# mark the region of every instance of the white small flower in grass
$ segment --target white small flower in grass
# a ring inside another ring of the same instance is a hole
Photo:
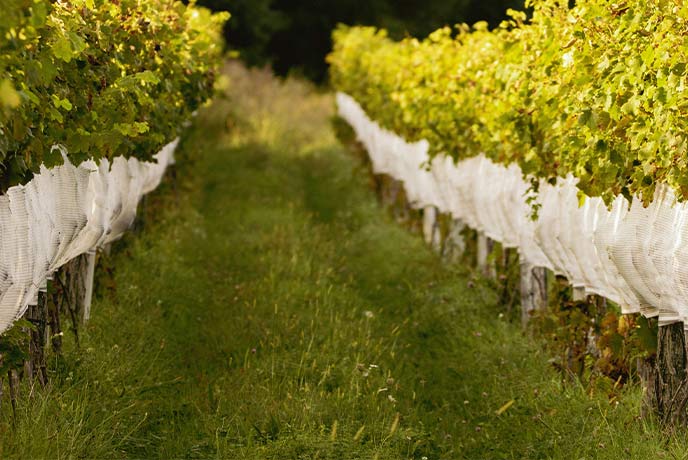
[[[374,317],[374,313],[372,311],[368,310],[367,310],[365,311],[364,312],[364,316],[369,319],[373,318]]]
[[[394,404],[398,403],[397,402],[397,401],[392,395],[388,395],[388,400]]]
[[[364,378],[369,376],[369,372],[365,365],[361,363],[360,363],[358,364],[357,365],[357,369],[361,374]]]

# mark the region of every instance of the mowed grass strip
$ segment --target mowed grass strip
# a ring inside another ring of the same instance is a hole
[[[548,364],[545,350],[505,318],[494,291],[467,268],[446,266],[415,236],[400,228],[377,203],[365,181],[365,171],[334,139],[330,126],[332,95],[322,94],[297,81],[277,82],[267,73],[230,65],[228,95],[201,113],[181,145],[178,189],[167,188],[150,200],[149,209],[162,209],[140,234],[129,236],[103,265],[114,272],[114,283],[102,276],[92,321],[82,333],[82,347],[76,350],[68,334],[65,358],[51,361],[52,384],[46,389],[23,387],[15,421],[5,394],[0,421],[0,458],[405,459],[685,458],[684,437],[662,433],[653,425],[638,419],[640,392],[632,387],[617,405],[574,384],[565,385]]]

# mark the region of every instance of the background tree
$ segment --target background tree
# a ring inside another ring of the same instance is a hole
[[[326,81],[327,67],[324,60],[325,56],[331,49],[331,33],[338,23],[353,25],[374,25],[387,28],[393,37],[398,38],[408,35],[423,37],[439,27],[464,22],[471,24],[485,19],[493,28],[504,18],[507,8],[523,9],[523,0],[283,0],[199,0],[199,4],[215,10],[229,10],[233,16],[224,29],[229,47],[239,51],[242,59],[250,65],[270,64],[277,74],[284,75],[290,72],[297,72],[317,82]]]

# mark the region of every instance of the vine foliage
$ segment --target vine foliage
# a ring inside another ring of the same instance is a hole
[[[28,181],[41,165],[52,166],[62,162],[62,155],[55,145],[65,145],[70,161],[77,164],[86,159],[111,158],[122,155],[148,160],[165,144],[177,136],[179,127],[211,94],[216,70],[222,55],[221,27],[228,17],[227,13],[212,14],[206,9],[172,0],[74,0],[55,2],[47,0],[0,0],[0,167],[4,187]]]
[[[620,194],[650,202],[657,182],[671,186],[680,201],[688,198],[688,116],[688,101],[686,63],[688,6],[668,0],[617,3],[600,0],[577,1],[572,8],[568,2],[553,0],[530,0],[533,14],[509,10],[510,19],[491,31],[485,23],[441,28],[422,40],[411,38],[396,42],[389,39],[385,31],[367,27],[341,27],[334,32],[334,49],[328,58],[333,86],[355,98],[376,121],[410,140],[428,139],[433,154],[444,153],[459,159],[485,152],[492,160],[506,164],[516,162],[527,176],[552,179],[573,173],[586,196],[602,196],[608,203]]]

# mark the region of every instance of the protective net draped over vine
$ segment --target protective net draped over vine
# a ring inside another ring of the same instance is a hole
[[[545,267],[568,278],[574,286],[584,288],[588,294],[598,294],[618,303],[624,313],[640,312],[646,316],[657,316],[661,325],[688,320],[688,204],[676,200],[670,187],[656,186],[654,198],[646,208],[639,199],[630,204],[624,196],[618,196],[609,208],[601,198],[581,197],[576,178],[570,175],[551,184],[543,179],[539,180],[539,193],[532,196],[531,185],[517,165],[504,166],[480,155],[456,162],[448,156],[428,156],[429,143],[423,140],[410,143],[371,120],[353,98],[340,92],[337,97],[339,113],[352,127],[369,154],[374,172],[389,175],[402,182],[413,207],[434,206],[509,247],[518,248],[519,254],[532,265]],[[539,206],[538,219],[532,219],[533,205]]]
[[[439,29],[424,40],[410,38],[397,42],[390,40],[385,31],[367,27],[341,27],[334,32],[334,48],[329,57],[332,81],[339,94],[340,110],[366,145],[376,170],[403,181],[414,204],[436,206],[511,247],[518,247],[526,261],[565,276],[575,285],[618,302],[625,311],[660,317],[660,325],[683,320],[688,316],[688,262],[685,200],[688,196],[688,55],[688,6],[680,2],[657,0],[642,2],[575,1],[534,0],[525,2],[533,14],[509,11],[511,19],[492,31],[484,24]],[[538,220],[528,219],[537,208]]]
[[[45,168],[25,185],[11,187],[5,195],[0,197],[0,334],[4,331],[32,305],[36,305],[39,291],[46,289],[48,280],[59,268],[80,255],[97,249],[120,238],[133,223],[140,199],[158,186],[168,165],[174,163],[174,151],[178,142],[176,140],[166,146],[155,156],[156,162],[143,162],[133,158],[118,157],[111,163],[106,158],[98,164],[90,160],[77,167],[66,161],[63,165],[49,169]]]
[[[0,196],[0,334],[32,305],[36,305],[40,291],[44,291],[54,273],[67,262],[116,240],[132,225],[140,198],[157,187],[172,160],[180,131],[194,112],[212,96],[216,74],[223,57],[222,26],[229,16],[226,12],[215,14],[190,2],[170,0],[74,0],[66,2],[43,0],[0,0],[0,181],[0,190],[7,192]]]

